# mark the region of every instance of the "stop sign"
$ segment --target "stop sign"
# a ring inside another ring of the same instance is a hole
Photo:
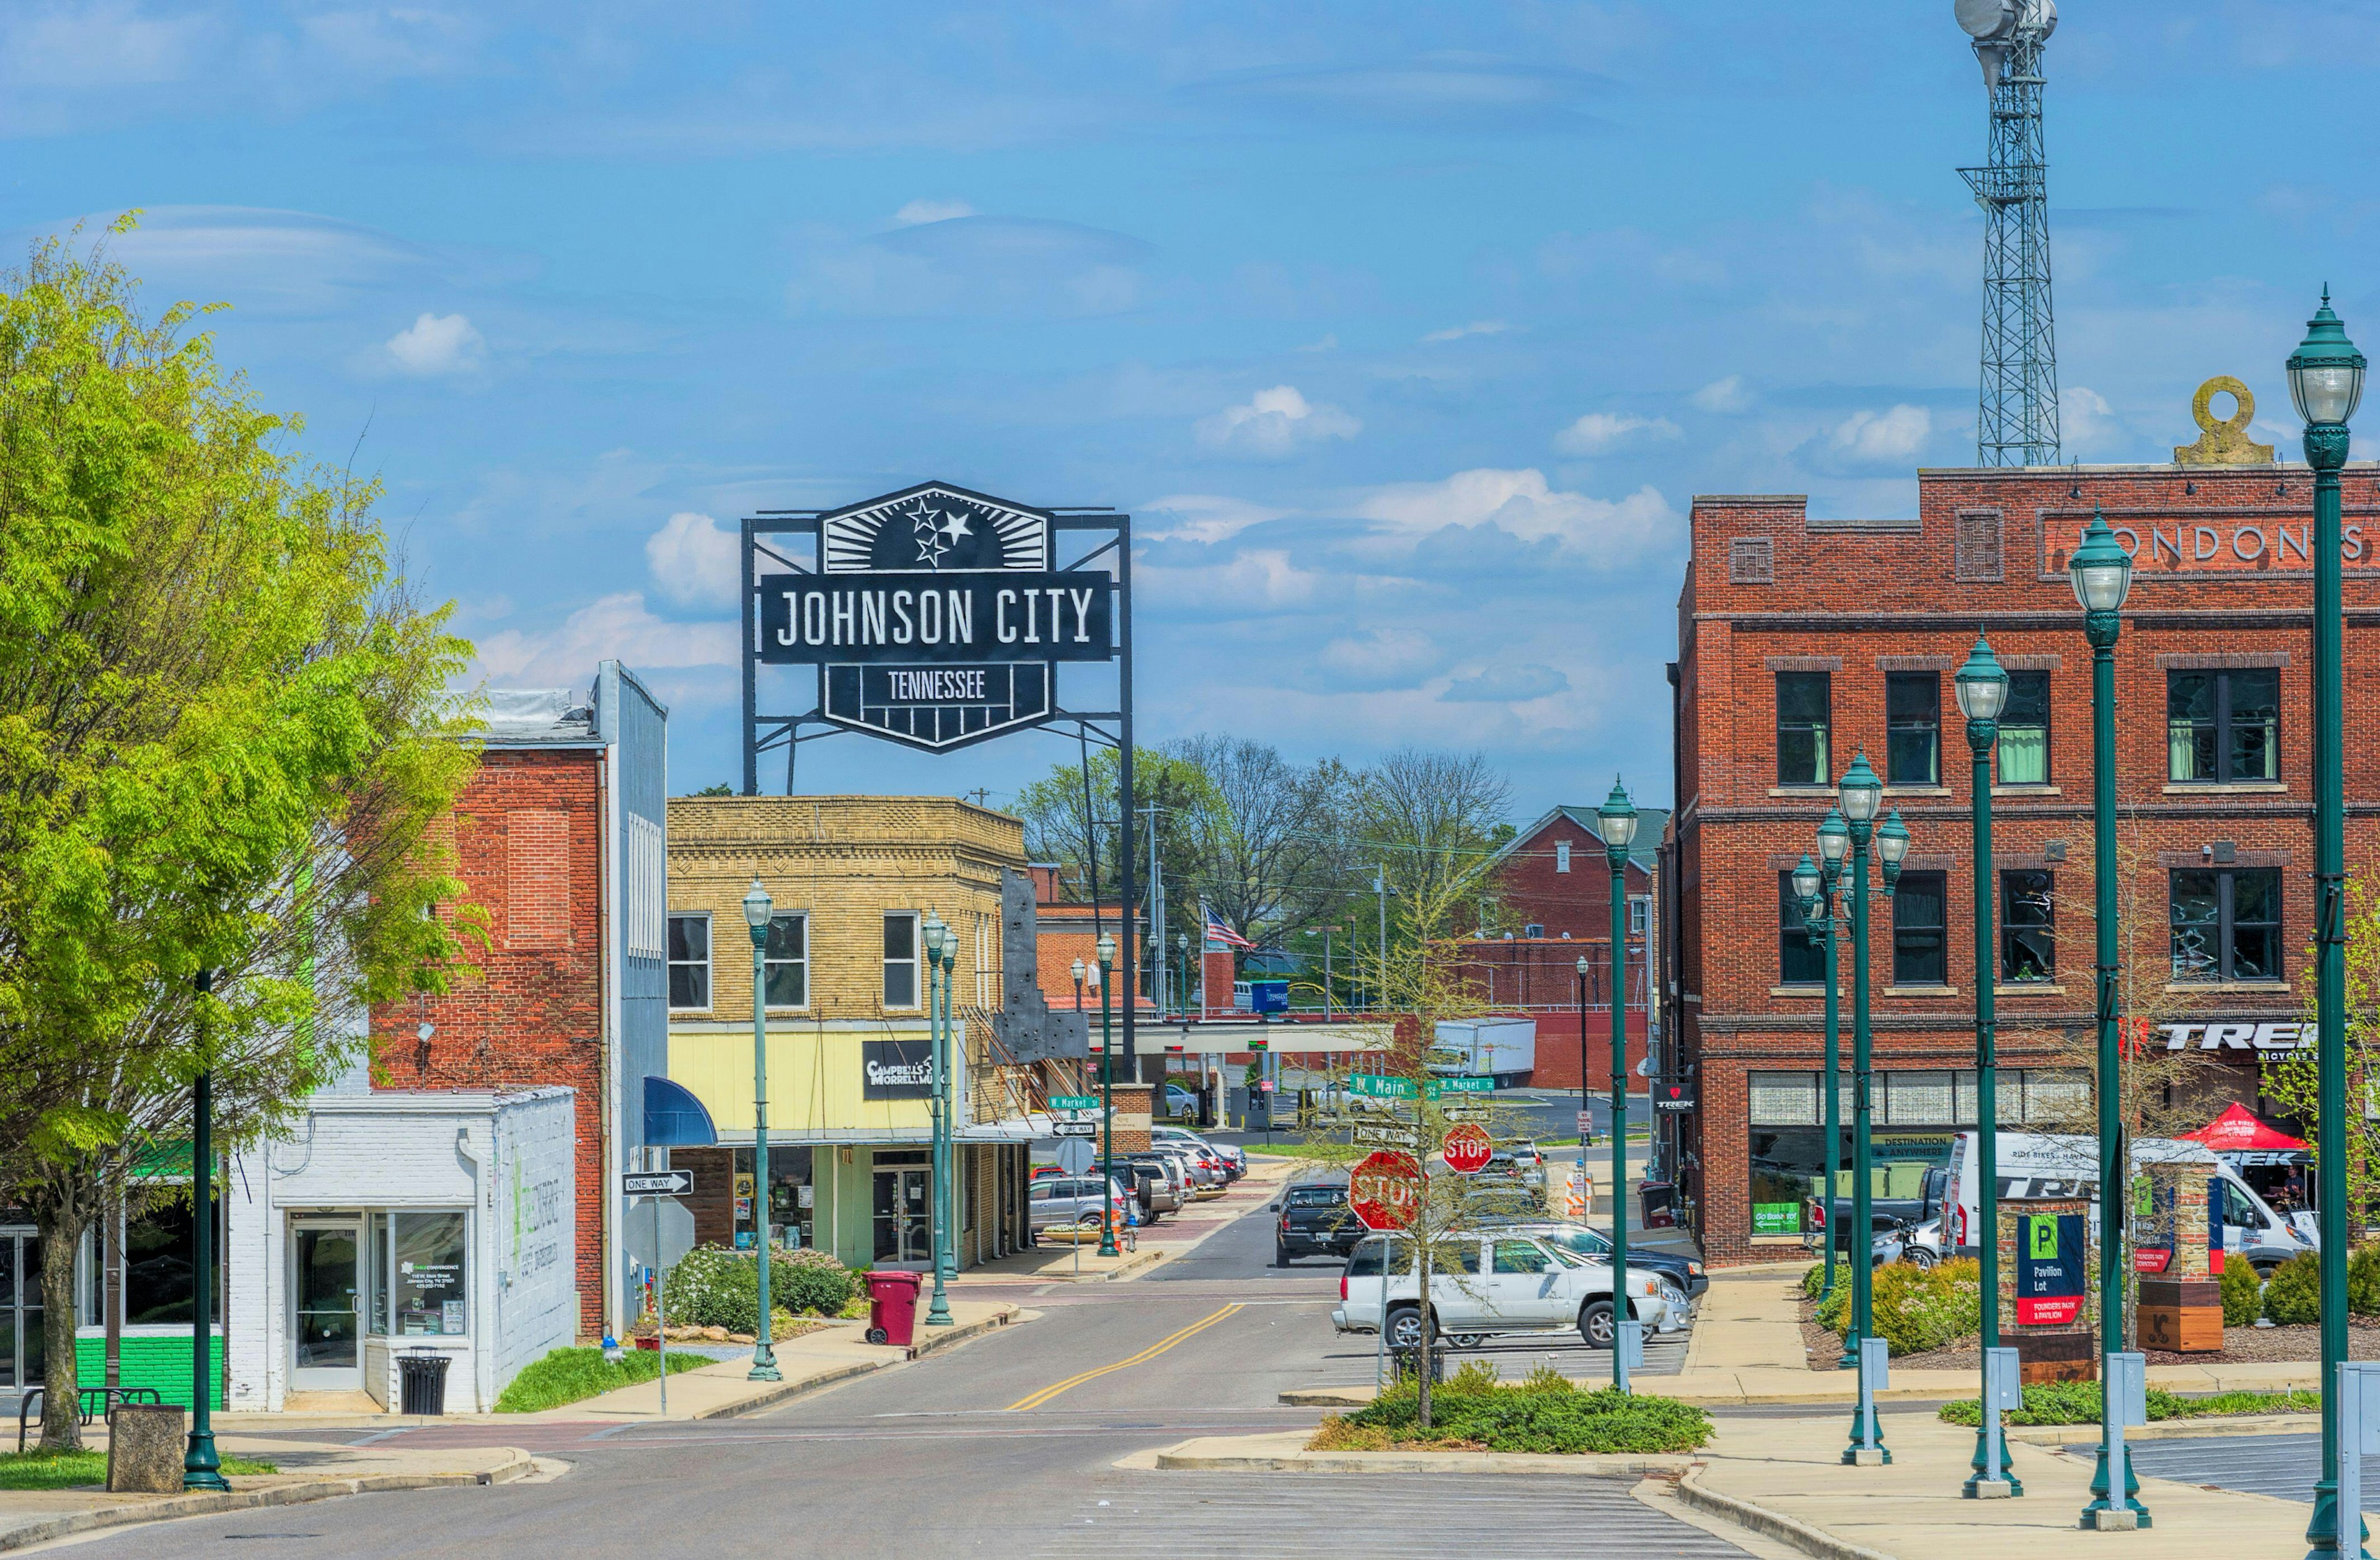
[[[1350,1204],[1357,1219],[1367,1228],[1378,1232],[1410,1227],[1418,1213],[1421,1184],[1420,1166],[1411,1154],[1385,1150],[1374,1152],[1354,1167],[1350,1182]]]
[[[1492,1144],[1485,1128],[1475,1123],[1461,1123],[1449,1129],[1442,1143],[1442,1154],[1451,1169],[1465,1175],[1475,1173],[1487,1165],[1492,1153]]]

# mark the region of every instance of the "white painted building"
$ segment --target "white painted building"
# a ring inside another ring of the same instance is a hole
[[[425,1348],[447,1355],[446,1411],[485,1412],[524,1365],[575,1340],[580,1313],[576,1270],[575,1091],[557,1087],[509,1091],[381,1091],[334,1088],[315,1096],[305,1122],[292,1137],[231,1159],[223,1187],[227,1270],[257,1280],[229,1285],[225,1399],[228,1409],[276,1411],[307,1405],[306,1394],[368,1395],[385,1409],[398,1407],[399,1354]]]

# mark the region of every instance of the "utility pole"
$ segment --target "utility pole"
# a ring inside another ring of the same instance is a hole
[[[1148,815],[1148,852],[1151,917],[1153,922],[1155,957],[1152,960],[1156,1003],[1160,1023],[1167,1010],[1168,983],[1163,951],[1166,945],[1166,919],[1163,883],[1160,869],[1156,815],[1161,810],[1155,804],[1137,810]]]
[[[1385,872],[1385,863],[1381,862],[1376,867],[1375,889],[1378,903],[1378,924],[1379,991],[1376,993],[1375,1004],[1376,1009],[1384,1003],[1387,992],[1387,926]]]

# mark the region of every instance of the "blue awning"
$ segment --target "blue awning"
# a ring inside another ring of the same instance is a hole
[[[652,1147],[715,1147],[718,1139],[711,1118],[702,1103],[686,1088],[664,1077],[647,1075],[644,1079],[644,1144]]]

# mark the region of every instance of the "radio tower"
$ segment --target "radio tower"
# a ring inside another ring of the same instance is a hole
[[[1977,437],[1979,464],[1991,467],[2058,464],[2060,448],[2042,116],[2043,49],[2057,22],[2056,0],[1955,0],[1957,20],[1971,36],[1988,90],[1990,124],[1988,165],[1961,169],[1986,219]]]

